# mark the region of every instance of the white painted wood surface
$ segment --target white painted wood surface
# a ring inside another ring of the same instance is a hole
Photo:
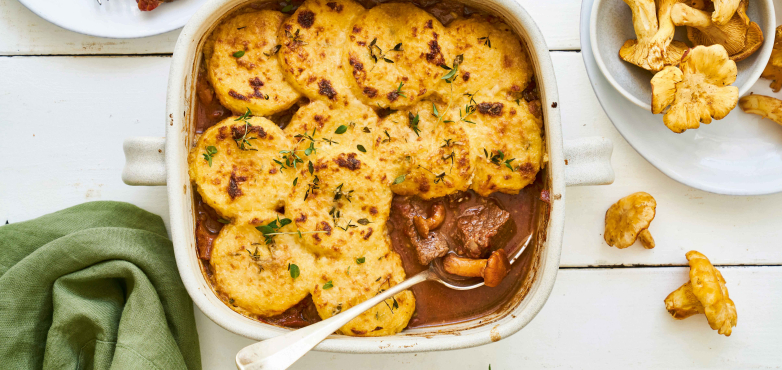
[[[381,356],[311,353],[294,367],[298,369],[419,368],[483,369],[532,368],[701,368],[708,367],[757,368],[782,366],[782,319],[778,316],[782,286],[782,228],[778,227],[782,206],[782,194],[759,197],[735,197],[715,195],[688,188],[664,176],[644,160],[621,138],[601,109],[593,93],[579,52],[553,52],[566,139],[597,135],[612,139],[615,146],[613,161],[617,181],[612,186],[568,188],[565,241],[562,258],[563,266],[578,267],[561,269],[552,297],[537,318],[522,332],[497,344],[451,352]],[[111,40],[82,36],[50,25],[13,0],[0,0],[0,139],[0,223],[22,221],[89,200],[124,200],[161,215],[168,224],[165,187],[128,187],[119,180],[124,160],[121,143],[128,136],[163,136],[164,130],[165,94],[170,57],[136,57],[129,54],[170,54],[178,32],[139,40]],[[687,279],[685,267],[583,268],[589,266],[646,265],[685,265],[684,252],[696,248],[720,265],[775,265],[779,266],[721,267],[740,316],[732,337],[724,338],[709,329],[703,315],[676,322],[665,312],[662,299]],[[609,247],[602,241],[603,215],[608,206],[622,196],[640,190],[651,192],[658,200],[658,216],[650,228],[659,246],[651,251],[637,246],[621,251]],[[537,20],[552,50],[578,49],[578,0],[520,0]],[[204,369],[231,369],[236,351],[251,342],[217,327],[196,309]],[[67,57],[62,54],[121,54],[129,56]],[[8,57],[22,54],[42,57]]]
[[[683,320],[673,320],[665,309],[663,299],[688,279],[688,269],[676,267],[672,268],[561,269],[550,299],[535,319],[520,332],[499,342],[475,348],[445,352],[391,355],[351,355],[320,352],[309,353],[290,369],[367,369],[386,370],[417,369],[486,370],[490,363],[493,370],[558,368],[575,369],[718,369],[779,368],[782,361],[778,295],[772,293],[782,291],[782,267],[730,267],[721,269],[737,307],[738,324],[729,338],[717,335],[708,325],[703,314]],[[197,313],[204,369],[229,369],[235,352],[252,342],[244,338],[225,335],[202,314]]]

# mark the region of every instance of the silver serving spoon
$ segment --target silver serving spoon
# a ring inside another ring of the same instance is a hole
[[[327,337],[356,317],[383,301],[421,282],[429,280],[438,282],[449,288],[457,290],[469,290],[484,286],[484,281],[479,278],[459,278],[444,271],[442,265],[441,258],[431,262],[429,268],[415,275],[369,299],[333,317],[283,335],[250,345],[239,351],[236,356],[236,362],[238,369],[243,370],[259,369],[272,370],[279,370],[286,369]],[[521,247],[509,260],[512,265],[521,255],[532,240],[531,234]]]

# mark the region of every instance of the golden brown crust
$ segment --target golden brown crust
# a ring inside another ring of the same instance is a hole
[[[199,138],[188,159],[190,178],[195,184],[205,203],[216,210],[222,217],[238,222],[250,223],[258,225],[284,203],[285,194],[293,178],[291,171],[280,171],[272,160],[278,157],[280,149],[292,147],[292,143],[288,136],[272,122],[263,117],[251,117],[245,121],[230,117],[211,127]],[[211,160],[207,158],[212,151]]]
[[[277,42],[280,46],[279,59],[288,82],[310,99],[326,101],[332,103],[346,104],[354,99],[350,90],[349,73],[351,72],[348,64],[344,63],[343,52],[350,26],[355,18],[366,10],[361,5],[351,0],[307,0],[287,19],[283,22],[278,33]]]
[[[495,191],[514,193],[533,181],[546,160],[539,102],[520,99],[532,80],[532,70],[524,45],[506,24],[488,18],[457,20],[448,29],[427,13],[411,4],[384,4],[367,11],[351,0],[308,0],[289,17],[273,11],[239,11],[219,25],[204,46],[208,77],[223,104],[238,114],[270,115],[296,104],[301,106],[283,131],[264,117],[231,117],[210,128],[200,137],[189,156],[191,178],[205,202],[229,222],[215,241],[211,264],[217,293],[234,309],[246,315],[266,317],[284,312],[310,293],[319,315],[324,319],[351,307],[406,279],[400,258],[392,249],[386,225],[393,192],[433,198],[473,188],[484,196]],[[404,329],[416,309],[413,293],[405,291],[367,311],[340,329],[342,334],[360,336],[392,335]],[[449,83],[441,78],[449,72],[440,66],[453,66],[457,52],[463,62]],[[507,156],[495,164],[471,145],[476,144],[496,155],[501,151]],[[269,236],[263,227],[276,220],[287,223]],[[288,264],[295,264],[300,275],[293,277]],[[515,140],[496,140],[502,134]],[[452,39],[463,40],[457,49]],[[539,107],[532,115],[529,105]]]
[[[375,107],[387,107],[398,109],[411,105],[432,94],[441,82],[442,70],[440,66],[446,64],[450,65],[454,57],[448,53],[452,48],[452,42],[439,21],[426,12],[409,3],[389,3],[379,5],[363,13],[357,17],[351,28],[343,62],[350,68],[353,94],[366,104]]]
[[[211,35],[207,43],[209,52],[206,59],[208,78],[222,105],[237,114],[244,114],[249,108],[254,115],[264,116],[283,111],[293,105],[301,96],[285,79],[282,68],[276,55],[271,54],[277,44],[277,32],[285,16],[280,12],[264,10],[263,11],[239,14],[222,22]]]

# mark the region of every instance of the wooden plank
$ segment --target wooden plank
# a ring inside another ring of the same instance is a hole
[[[0,146],[5,160],[0,161],[0,223],[22,221],[87,201],[98,200],[117,200],[130,202],[160,215],[168,225],[168,207],[165,187],[132,187],[124,184],[120,177],[124,161],[122,141],[129,136],[165,136],[165,95],[170,61],[170,57],[118,58],[105,57],[87,58],[61,57],[2,57],[0,67],[6,72],[0,87],[0,110],[3,114],[0,130]]]
[[[620,368],[647,369],[729,368],[740,369],[778,367],[782,361],[779,345],[782,341],[782,321],[778,316],[779,295],[775,293],[782,290],[782,267],[731,267],[721,269],[738,312],[738,325],[728,339],[709,328],[704,315],[697,315],[684,320],[674,320],[665,309],[662,299],[688,279],[687,268],[566,269],[560,271],[556,285],[548,302],[534,320],[517,334],[499,342],[475,348],[455,351],[394,355],[358,355],[311,352],[290,369],[369,369],[386,370],[409,369],[487,369],[489,364],[495,369],[575,368],[580,369],[616,369]],[[232,366],[236,351],[253,342],[221,329],[196,309],[196,314],[204,369],[225,369]]]
[[[0,109],[3,113],[0,135],[4,158],[0,163],[0,222],[24,220],[89,200],[108,199],[129,201],[162,215],[168,222],[165,188],[126,187],[119,178],[124,161],[121,145],[125,137],[163,135],[166,85],[170,58],[164,57],[5,57],[0,59],[0,69],[9,71],[0,87]],[[717,264],[781,264],[782,256],[779,252],[782,232],[778,226],[778,210],[782,208],[782,194],[760,197],[727,197],[693,190],[670,180],[646,162],[617,133],[600,108],[589,85],[579,52],[552,52],[557,72],[565,134],[570,138],[603,134],[615,143],[613,162],[618,177],[613,186],[570,188],[567,194],[567,218],[562,260],[563,266],[685,264],[684,253],[691,249],[701,250]],[[604,211],[620,197],[638,190],[648,191],[658,198],[658,216],[650,228],[659,246],[652,251],[636,246],[623,250],[608,247],[602,240]]]
[[[47,55],[56,54],[61,55],[84,54],[145,54],[172,53],[180,30],[176,30],[165,34],[141,39],[109,39],[87,36],[65,30],[46,21],[30,11],[16,0],[0,0],[0,38],[0,55]],[[568,50],[579,49],[578,32],[580,0],[519,0],[536,20],[552,50]]]

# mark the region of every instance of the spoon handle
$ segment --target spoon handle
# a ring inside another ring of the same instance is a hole
[[[354,318],[388,298],[416,284],[428,279],[430,275],[429,270],[425,270],[379,294],[335,316],[317,323],[295,331],[247,346],[237,353],[236,360],[237,368],[241,370],[253,370],[257,369],[272,370],[281,370],[287,368],[327,337]]]

